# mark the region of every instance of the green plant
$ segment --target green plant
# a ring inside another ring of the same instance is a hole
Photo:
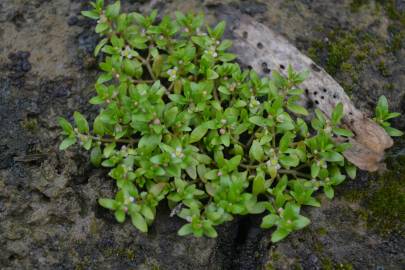
[[[307,110],[298,104],[303,90],[297,86],[305,79],[306,73],[297,73],[290,66],[286,78],[274,71],[272,79],[259,77],[254,71],[243,70],[233,61],[236,56],[226,51],[231,45],[231,40],[220,40],[225,28],[224,21],[213,27],[203,27],[203,15],[176,13],[175,21],[167,16],[157,23],[155,10],[148,17],[137,13],[120,13],[120,1],[103,9],[103,0],[96,0],[91,11],[84,11],[83,15],[98,20],[96,32],[104,37],[95,49],[95,54],[104,53],[100,67],[102,71],[95,86],[97,94],[89,102],[100,107],[99,115],[94,119],[91,130],[85,117],[78,112],[73,113],[75,128],[64,118],[59,119],[65,138],[59,148],[63,150],[78,142],[90,153],[91,163],[112,169],[108,173],[116,182],[118,190],[114,198],[101,198],[98,203],[113,211],[118,222],[124,222],[128,215],[134,226],[145,233],[156,216],[156,206],[166,198],[173,213],[188,222],[177,232],[182,235],[217,237],[216,226],[230,220],[236,215],[267,213],[260,225],[264,228],[276,227],[271,239],[278,242],[292,232],[308,225],[310,220],[299,213],[302,205],[319,207],[320,203],[313,194],[321,188],[329,199],[334,197],[333,187],[345,181],[344,171],[353,179],[357,169],[345,160],[342,154],[350,145],[346,143],[336,143],[332,136],[352,136],[351,132],[340,127],[343,111],[342,103],[337,105],[330,120],[318,110],[310,128],[300,116],[308,115]]]
[[[403,132],[399,130],[392,127],[391,128],[391,124],[387,121],[390,119],[395,118],[400,116],[400,113],[394,112],[389,112],[388,103],[388,102],[385,96],[381,96],[378,101],[375,111],[375,118],[374,116],[373,120],[386,130],[386,132],[391,136],[402,136]]]

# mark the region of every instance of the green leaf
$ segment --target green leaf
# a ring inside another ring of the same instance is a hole
[[[185,224],[179,229],[178,234],[179,236],[183,236],[188,235],[193,233],[192,225],[188,223],[186,224]]]
[[[161,135],[157,135],[153,134],[154,135],[147,135],[142,137],[138,143],[138,147],[141,148],[153,149],[157,146],[158,146],[161,141],[162,137]]]
[[[296,114],[307,116],[309,114],[307,110],[303,107],[295,104],[287,104],[287,109]]]
[[[65,139],[64,139],[60,145],[59,144],[59,148],[60,150],[64,150],[66,149],[72,145],[76,143],[76,138],[74,137],[69,137]]]
[[[84,116],[80,113],[76,111],[73,116],[76,124],[79,131],[79,132],[84,133],[88,133],[89,131],[89,126],[87,121]]]
[[[101,23],[97,24],[95,31],[97,33],[101,33],[109,29],[109,27],[108,23]]]
[[[280,220],[279,216],[278,216],[274,214],[270,214],[263,217],[262,222],[260,226],[261,228],[266,229],[270,228],[275,225],[276,225],[279,220]]]
[[[299,215],[299,217],[295,220],[293,222],[294,225],[294,229],[301,229],[305,227],[310,224],[310,220],[307,218],[303,216]]]
[[[314,162],[311,166],[311,176],[312,178],[316,178],[318,176],[320,169],[320,167],[315,163]]]
[[[208,237],[212,238],[216,238],[218,234],[217,233],[215,229],[210,225],[211,226],[204,226],[204,234]]]
[[[333,188],[329,185],[325,185],[323,188],[325,194],[328,199],[332,199],[334,196],[334,192]]]
[[[249,118],[249,122],[250,122],[258,126],[265,127],[267,127],[267,123],[266,119],[260,116],[254,116]]]
[[[357,168],[353,165],[346,165],[345,168],[347,174],[351,179],[355,179],[356,178],[356,174]]]
[[[96,6],[101,9],[102,7],[103,9],[104,4],[104,0],[96,0]]]
[[[217,39],[220,39],[224,33],[225,28],[226,24],[224,21],[221,21],[221,22],[217,24],[217,25],[212,32],[212,36]]]
[[[228,133],[225,134],[220,137],[221,138],[221,142],[224,146],[229,147],[230,143],[230,134]]]
[[[216,48],[220,51],[223,51],[231,47],[232,45],[232,41],[230,40],[223,40],[219,46]]]
[[[125,73],[126,73],[131,76],[140,77],[142,73],[142,69],[140,63],[134,60],[124,59],[123,64]]]
[[[338,152],[330,151],[326,151],[328,152],[323,152],[321,153],[321,157],[327,161],[332,162],[339,162],[344,160],[344,157],[340,154]]]
[[[282,137],[280,140],[279,145],[279,149],[281,153],[284,153],[288,148],[294,137],[294,135],[292,133],[288,132],[286,132]]]
[[[90,155],[90,159],[91,163],[95,166],[99,166],[101,164],[102,158],[102,152],[100,146],[97,145],[97,146],[92,149]]]
[[[105,73],[101,74],[97,80],[97,84],[101,84],[111,80],[113,78],[111,73]]]
[[[252,194],[257,195],[261,193],[264,193],[266,189],[265,182],[265,180],[263,176],[261,175],[257,175],[254,179],[253,184]]]
[[[140,213],[136,212],[132,213],[131,214],[131,220],[133,225],[142,232],[146,233],[148,231],[148,227],[146,222],[144,218]]]
[[[116,143],[114,142],[109,144],[104,148],[103,154],[105,158],[109,158],[112,154],[115,149],[116,145]]]
[[[297,156],[293,155],[281,155],[279,159],[280,163],[285,167],[296,167],[299,163],[299,158]]]
[[[117,207],[117,202],[115,200],[106,198],[100,198],[98,201],[99,204],[103,207],[111,210],[115,210]]]
[[[96,10],[93,10],[89,11],[81,11],[81,13],[82,15],[91,19],[97,20],[100,17]]]
[[[398,117],[402,114],[396,112],[392,112],[388,114],[384,119],[385,120],[387,120]]]
[[[317,118],[323,126],[326,122],[326,119],[324,114],[318,109],[315,109],[315,113],[317,117]]]
[[[354,135],[350,130],[339,128],[333,127],[335,128],[332,128],[333,133],[340,136],[349,137],[353,137]]]
[[[278,242],[288,236],[289,233],[290,232],[285,229],[281,228],[277,228],[277,230],[272,233],[271,240],[273,243]]]
[[[95,57],[96,56],[98,55],[100,51],[108,41],[108,40],[109,39],[105,38],[101,40],[95,48],[94,53]]]
[[[249,154],[252,158],[258,161],[262,161],[264,157],[264,152],[262,146],[260,144],[257,140],[254,140],[250,149]]]
[[[71,124],[65,119],[61,117],[58,117],[58,122],[61,127],[67,135],[69,135],[73,133],[73,128]]]
[[[119,209],[115,211],[115,216],[116,220],[120,223],[123,223],[125,221],[126,215],[124,211],[120,209]]]
[[[197,142],[203,138],[206,133],[207,133],[208,129],[202,124],[194,129],[190,135],[189,143],[192,143]]]
[[[403,132],[397,129],[390,127],[384,127],[384,128],[390,136],[394,137],[398,137],[403,135]]]
[[[89,102],[90,104],[95,105],[99,105],[104,103],[104,100],[99,96],[95,96],[93,97],[89,100]]]
[[[105,134],[105,130],[103,122],[100,116],[97,116],[94,121],[93,124],[93,132],[98,135],[103,136]]]
[[[388,113],[389,111],[388,102],[385,96],[383,95],[381,96],[380,96],[378,101],[376,109],[378,109],[381,113],[382,115],[380,116],[385,117]]]
[[[89,150],[90,150],[90,149],[92,145],[92,138],[89,136],[85,137],[82,141],[83,145],[82,145],[84,149]]]
[[[150,220],[153,220],[154,218],[154,214],[152,210],[149,206],[145,205],[143,205],[141,211],[142,215],[146,218]]]
[[[217,58],[221,61],[224,62],[228,62],[233,60],[237,58],[237,55],[230,53],[221,53],[219,57]]]
[[[121,4],[120,6],[120,1],[118,1],[111,5],[109,5],[107,6],[106,11],[105,13],[108,18],[115,18],[119,15]]]
[[[342,103],[338,103],[332,113],[331,118],[333,124],[335,125],[339,124],[344,114],[343,109],[343,105]]]
[[[206,78],[207,76],[207,80],[214,80],[218,78],[219,76],[216,72],[211,69],[208,69],[207,71]]]

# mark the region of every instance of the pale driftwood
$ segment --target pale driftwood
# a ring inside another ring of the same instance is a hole
[[[384,156],[384,150],[392,146],[393,142],[390,136],[381,127],[371,120],[362,112],[355,107],[341,86],[328,74],[283,37],[262,24],[257,22],[249,16],[238,14],[238,11],[232,9],[231,11],[222,10],[217,15],[228,21],[228,27],[232,36],[234,46],[233,50],[238,56],[240,62],[251,67],[260,74],[270,76],[272,71],[276,70],[285,75],[287,72],[287,66],[291,64],[297,71],[310,70],[310,75],[302,85],[306,92],[303,97],[307,105],[310,103],[317,107],[329,117],[336,104],[340,102],[344,105],[344,113],[343,124],[352,131],[356,136],[349,140],[354,146],[343,154],[351,162],[361,169],[369,171],[377,171]]]

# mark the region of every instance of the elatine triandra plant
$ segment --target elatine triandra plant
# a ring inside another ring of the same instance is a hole
[[[289,66],[287,78],[274,71],[271,78],[260,78],[254,71],[244,70],[233,60],[237,57],[226,50],[231,47],[231,40],[221,40],[226,25],[223,21],[213,28],[205,26],[202,15],[176,13],[176,19],[165,17],[158,23],[156,10],[146,17],[138,13],[120,13],[120,1],[103,9],[103,0],[96,0],[91,11],[83,11],[83,15],[97,20],[96,32],[104,37],[96,47],[95,54],[102,52],[104,61],[100,63],[101,73],[95,86],[96,94],[89,102],[100,107],[99,115],[95,118],[91,130],[85,117],[78,112],[73,113],[75,128],[62,117],[59,122],[66,137],[59,147],[63,150],[77,142],[90,152],[91,163],[112,169],[108,173],[116,182],[118,190],[114,198],[99,198],[100,205],[113,211],[118,222],[124,222],[128,215],[134,226],[145,233],[156,216],[156,206],[166,198],[173,213],[188,222],[178,230],[178,235],[188,235],[217,237],[215,226],[231,220],[236,215],[267,213],[260,224],[262,228],[276,228],[272,235],[272,241],[279,241],[290,233],[308,225],[311,221],[299,213],[302,205],[319,207],[320,203],[313,195],[319,188],[331,199],[334,195],[333,187],[343,182],[347,176],[355,178],[356,168],[345,160],[341,153],[351,146],[347,143],[336,143],[332,136],[350,137],[353,133],[339,126],[344,112],[342,104],[337,105],[330,120],[317,109],[310,127],[301,117],[309,113],[297,103],[303,91],[299,86],[306,74],[296,72]],[[383,108],[379,110],[378,119],[384,122],[393,115]]]

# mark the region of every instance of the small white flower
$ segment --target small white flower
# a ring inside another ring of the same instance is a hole
[[[277,122],[284,122],[285,118],[284,115],[278,115],[276,118]]]

